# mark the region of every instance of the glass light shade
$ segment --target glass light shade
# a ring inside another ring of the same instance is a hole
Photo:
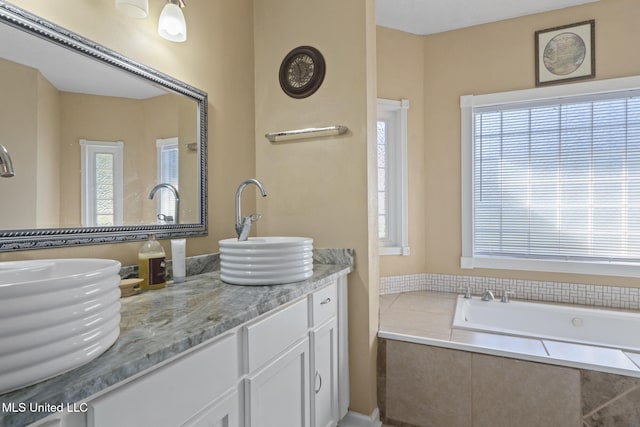
[[[131,17],[141,19],[148,17],[149,9],[148,0],[115,0],[115,5],[116,9]]]
[[[159,35],[168,40],[176,42],[186,42],[187,34],[186,22],[181,9],[177,4],[169,3],[164,6],[159,19],[158,28]]]

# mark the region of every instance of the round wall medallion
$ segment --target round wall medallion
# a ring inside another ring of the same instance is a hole
[[[281,87],[286,94],[294,98],[304,98],[309,96],[319,89],[322,83],[325,75],[325,63],[324,58],[320,52],[315,48],[310,46],[300,46],[289,52],[282,61],[279,72],[279,79]]]

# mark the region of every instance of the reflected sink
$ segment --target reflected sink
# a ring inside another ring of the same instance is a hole
[[[251,237],[245,241],[240,241],[235,238],[220,240],[221,280],[226,283],[238,285],[269,285],[290,283],[305,280],[313,275],[313,239],[304,237]]]
[[[96,358],[110,347],[119,336],[120,310],[120,263],[112,260],[92,259],[59,259],[51,260],[0,262],[0,394],[36,383],[80,366]]]

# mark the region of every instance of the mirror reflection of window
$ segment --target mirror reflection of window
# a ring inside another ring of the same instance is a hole
[[[157,183],[165,183],[173,185],[179,191],[179,160],[178,137],[173,137],[169,138],[156,140],[157,152],[157,168],[158,174],[157,179]],[[170,224],[174,223],[175,207],[175,196],[169,191],[163,189],[156,194],[157,201],[157,222],[160,224]]]
[[[115,226],[123,224],[123,142],[95,141],[84,140],[80,140],[81,148],[81,165],[82,183],[81,188],[82,196],[82,226]]]

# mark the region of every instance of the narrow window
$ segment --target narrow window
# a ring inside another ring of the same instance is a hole
[[[81,139],[81,165],[82,183],[81,187],[82,209],[82,226],[117,226],[123,224],[123,142],[93,141]]]
[[[158,174],[157,178],[158,182],[173,185],[178,191],[179,187],[179,160],[178,137],[163,139],[156,140],[157,152],[157,170]],[[155,198],[157,198],[157,215],[158,223],[173,223],[175,212],[175,197],[170,191],[162,189],[156,193]]]
[[[379,226],[378,233],[381,255],[409,255],[408,238],[407,187],[407,111],[409,107],[409,100],[394,100],[378,99],[377,141],[378,195],[378,220]]]

